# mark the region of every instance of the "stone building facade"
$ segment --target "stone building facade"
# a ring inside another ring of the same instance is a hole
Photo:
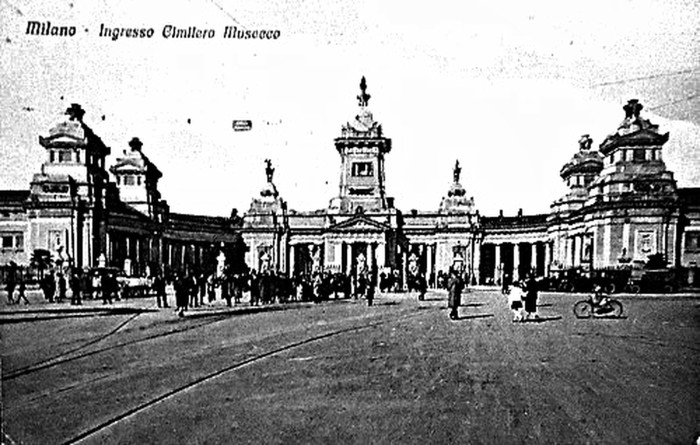
[[[141,141],[134,137],[111,169],[113,181],[106,168],[106,157],[112,152],[84,121],[85,111],[77,104],[73,104],[46,137],[39,137],[39,142],[47,153],[39,173],[35,174],[28,191],[0,191],[0,233],[2,244],[0,251],[0,266],[14,263],[20,266],[30,266],[33,252],[38,249],[47,250],[51,253],[54,263],[63,267],[71,266],[80,268],[113,267],[124,270],[127,275],[140,276],[162,270],[176,272],[194,272],[207,267],[222,247],[240,245],[239,222],[234,219],[172,213],[158,191],[158,181],[162,174],[143,152]]]
[[[176,271],[209,269],[222,247],[239,251],[250,269],[273,270],[289,275],[327,271],[351,274],[362,264],[377,275],[382,271],[397,273],[405,284],[409,275],[421,272],[434,285],[440,273],[456,267],[469,275],[472,282],[486,284],[519,279],[531,272],[544,277],[555,271],[575,268],[586,270],[642,266],[652,254],[661,254],[671,267],[697,268],[700,257],[700,188],[679,188],[662,160],[663,147],[670,137],[641,115],[642,105],[634,99],[624,106],[625,117],[616,130],[594,150],[592,140],[585,134],[571,160],[559,172],[570,191],[552,203],[549,214],[505,216],[483,216],[461,183],[461,169],[458,161],[453,168],[453,182],[434,211],[401,211],[386,193],[385,164],[390,156],[392,142],[370,110],[367,82],[362,78],[356,115],[342,126],[334,144],[340,158],[338,193],[324,209],[302,212],[290,208],[275,184],[272,160],[266,160],[266,183],[241,218],[234,209],[230,219],[171,213],[157,186],[162,174],[144,153],[142,142],[134,137],[108,172],[104,163],[111,150],[84,122],[84,111],[77,104],[69,108],[61,121],[38,141],[46,149],[46,160],[26,191],[0,191],[0,265],[12,262],[27,266],[35,249],[49,249],[56,259],[81,267],[112,266],[140,275],[155,267]]]
[[[520,279],[530,272],[546,277],[555,271],[578,269],[584,271],[642,266],[652,254],[661,254],[672,267],[697,267],[700,189],[680,189],[662,159],[662,148],[670,136],[641,116],[642,105],[634,99],[624,106],[625,118],[615,131],[594,150],[589,135],[582,136],[578,150],[559,172],[570,192],[552,203],[550,214],[506,216],[482,216],[460,182],[461,169],[458,161],[453,169],[454,180],[435,212],[421,211],[402,212],[396,208],[394,199],[386,196],[384,166],[392,145],[368,107],[370,97],[364,77],[361,81],[357,115],[341,128],[340,136],[333,141],[340,156],[339,195],[331,200],[327,208],[309,212],[297,212],[288,208],[273,183],[268,163],[268,185],[252,203],[242,230],[246,244],[251,246],[246,258],[248,266],[271,268],[290,274],[327,270],[351,273],[359,259],[375,270],[390,269],[405,278],[411,270],[423,273],[434,284],[439,273],[457,267],[470,275],[473,283],[495,283]],[[274,190],[274,204],[264,206],[265,199],[273,202],[268,190]]]

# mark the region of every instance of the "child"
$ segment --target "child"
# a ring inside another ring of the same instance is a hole
[[[525,295],[520,283],[516,282],[508,289],[507,294],[510,307],[513,313],[513,317],[512,322],[520,322],[524,321],[523,308],[523,300]]]

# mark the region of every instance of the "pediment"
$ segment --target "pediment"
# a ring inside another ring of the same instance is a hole
[[[327,229],[328,231],[345,232],[383,232],[391,228],[388,225],[378,222],[365,216],[357,216],[331,226]]]
[[[82,146],[86,144],[86,140],[84,136],[68,133],[55,133],[45,138],[40,136],[40,144],[44,147],[67,147]]]
[[[622,135],[618,134],[614,134],[607,137],[600,146],[601,153],[606,154],[610,152],[613,149],[620,146],[644,146],[663,145],[668,141],[669,133],[662,134],[648,129],[642,129],[635,132]]]

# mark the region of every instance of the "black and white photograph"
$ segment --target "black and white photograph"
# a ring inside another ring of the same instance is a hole
[[[696,0],[487,1],[309,0],[0,0],[0,442],[10,444],[700,444],[700,3]]]

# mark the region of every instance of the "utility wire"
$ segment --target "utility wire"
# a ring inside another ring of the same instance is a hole
[[[692,73],[698,71],[700,71],[700,67],[695,67],[693,68],[685,69],[666,73],[662,73],[639,77],[626,79],[622,79],[613,81],[599,83],[590,85],[592,87],[599,87],[626,83],[638,81],[665,77],[669,77],[679,75]]]
[[[699,97],[700,97],[700,93],[696,93],[690,95],[685,98],[675,100],[664,103],[661,104],[653,107],[648,108],[649,111],[657,110],[658,109],[663,108],[674,105],[678,103],[690,101]]]
[[[243,26],[240,22],[227,11],[218,3],[214,0],[208,0],[209,2],[213,4],[221,11],[225,14],[239,26],[243,29],[246,30],[247,28]]]

